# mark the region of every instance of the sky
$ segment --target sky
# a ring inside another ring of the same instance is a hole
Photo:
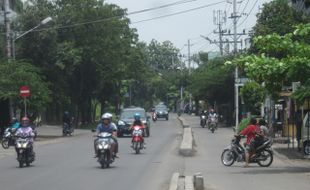
[[[191,53],[196,53],[200,51],[219,51],[218,47],[215,45],[202,38],[201,35],[207,36],[211,39],[218,39],[218,34],[213,34],[213,32],[217,27],[213,22],[213,10],[221,10],[226,11],[228,16],[232,13],[233,8],[230,0],[183,0],[186,3],[183,3],[139,14],[129,15],[132,23],[131,27],[136,28],[138,31],[140,41],[150,42],[153,38],[160,42],[168,40],[172,42],[176,47],[180,49],[183,54],[187,54],[187,46],[185,46],[190,38],[191,45]],[[242,33],[243,29],[249,32],[256,22],[256,15],[264,3],[272,1],[270,0],[238,0],[237,8],[238,12],[243,15],[238,21],[238,31]],[[182,2],[182,0],[107,0],[105,2],[116,4],[122,8],[128,9],[128,13],[132,12],[156,7],[177,2]],[[139,21],[176,13],[179,12],[195,8],[205,6],[207,7],[193,11],[168,17],[142,22]],[[223,28],[232,28],[232,19],[227,18],[227,22],[223,26]],[[208,6],[208,5],[220,2],[220,4]]]

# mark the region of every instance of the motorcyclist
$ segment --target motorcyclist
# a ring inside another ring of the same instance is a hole
[[[118,152],[118,144],[119,146],[117,138],[117,134],[118,129],[116,124],[114,123],[112,119],[113,119],[113,114],[109,113],[106,113],[107,115],[110,119],[110,123],[113,127],[116,134],[114,137],[113,135],[113,140],[114,140],[116,144],[115,145],[115,151],[117,155]],[[118,157],[116,154],[115,156],[118,158]]]
[[[134,116],[134,121],[132,125],[130,126],[129,130],[134,130],[132,129],[136,126],[138,126],[142,129],[143,133],[143,138],[145,135],[145,126],[143,122],[141,120],[141,115],[139,113],[135,113]],[[143,139],[142,137],[143,141],[144,142],[142,142],[144,146],[145,149],[144,137]]]
[[[214,119],[216,123],[215,127],[217,128],[218,115],[217,114],[214,110],[215,109],[211,109],[208,115],[208,126],[210,126],[211,120]]]
[[[23,117],[21,121],[20,127],[18,129],[15,134],[15,136],[20,137],[18,136],[24,137],[28,137],[30,138],[29,142],[31,143],[31,149],[30,149],[32,153],[33,148],[33,144],[34,140],[33,138],[35,135],[32,128],[31,129],[31,124],[29,118],[27,117]]]
[[[70,115],[69,111],[65,111],[63,115],[63,123],[68,125],[69,129],[71,129],[71,125],[72,119]]]
[[[111,146],[111,150],[114,154],[114,157],[118,158],[116,150],[116,146],[117,138],[116,140],[117,133],[114,126],[111,123],[111,115],[108,113],[104,113],[101,118],[101,122],[97,127],[97,135],[104,132],[110,133],[112,135],[111,137],[113,140],[114,141]],[[98,157],[97,144],[98,139],[95,139],[94,144],[95,153],[95,157]]]
[[[17,118],[15,117],[13,117],[11,121],[11,124],[10,128],[13,129],[17,130],[20,126],[20,124]]]
[[[208,113],[207,115],[207,110],[202,110],[200,116],[200,125],[203,125],[202,121],[203,123],[202,116],[203,116],[207,117]]]
[[[245,136],[247,137],[246,144],[245,149],[246,147],[245,160],[246,163],[245,163],[244,167],[248,167],[249,165],[250,157],[255,153],[255,149],[254,144],[253,142],[257,134],[260,134],[260,129],[257,125],[257,122],[255,118],[251,118],[250,123],[247,127],[240,132],[240,135]]]

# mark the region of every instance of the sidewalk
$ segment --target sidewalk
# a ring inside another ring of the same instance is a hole
[[[38,138],[55,138],[62,137],[62,126],[58,125],[42,125],[36,129],[38,133]],[[80,129],[74,129],[74,130],[73,136],[85,134],[92,132],[90,130]]]
[[[293,149],[291,143],[289,149],[287,144],[281,143],[282,142],[280,138],[279,142],[277,139],[274,139],[274,143],[272,147],[274,151],[276,156],[282,160],[289,160],[295,163],[299,161],[306,163],[310,165],[310,157],[306,155],[304,155],[302,151],[298,152],[297,149],[297,145],[295,142],[295,148]],[[197,122],[198,119],[199,121],[199,117],[195,116],[191,116],[187,114],[182,114],[182,117],[186,120],[187,120],[191,128],[192,127],[198,127],[196,126],[191,126],[194,125],[198,125]],[[232,130],[232,136],[233,134],[233,128]]]

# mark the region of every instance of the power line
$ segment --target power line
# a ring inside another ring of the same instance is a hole
[[[127,14],[129,15],[138,14],[147,12],[160,9],[169,7],[178,5],[187,3],[195,1],[198,1],[196,0],[180,0],[182,1],[178,1],[171,3],[155,7],[141,10],[132,12],[130,13]]]
[[[55,29],[62,29],[75,27],[79,26],[84,25],[99,23],[111,20],[111,19],[120,18],[121,18],[126,15],[116,15],[118,16],[114,16],[106,18],[90,21],[83,22],[71,24],[69,25],[58,26],[41,29],[35,30],[32,32],[48,31],[46,30]],[[131,23],[132,24],[136,24],[149,21],[155,20],[163,18],[169,17],[186,13],[198,10],[205,8],[223,3],[224,1],[218,1],[220,2],[212,3],[194,8],[170,14],[160,16],[142,20]],[[180,4],[184,3],[188,3],[194,1],[198,1],[196,0],[186,0],[188,1],[182,0],[184,1],[179,1],[172,3],[164,5],[157,7],[146,9],[138,11],[131,12],[127,14],[127,16],[155,10],[162,8]]]
[[[163,18],[169,17],[177,15],[186,13],[202,9],[212,6],[220,4],[224,2],[227,2],[225,1],[219,1],[221,2],[213,3],[212,3],[205,5],[190,9],[182,11],[181,11],[174,13],[160,16],[148,19],[146,19],[134,22],[131,24],[138,24],[138,23],[150,21]]]
[[[248,18],[249,16],[252,12],[258,2],[258,0],[256,0],[250,11],[246,16],[244,20],[238,25],[238,27],[242,25]]]

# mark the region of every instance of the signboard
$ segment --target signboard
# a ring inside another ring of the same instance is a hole
[[[31,89],[27,86],[23,86],[21,87],[20,88],[20,96],[24,98],[29,97],[31,95],[30,90]]]

